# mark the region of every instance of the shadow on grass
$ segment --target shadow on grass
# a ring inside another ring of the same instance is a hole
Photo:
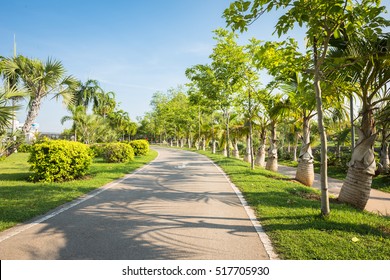
[[[1,180],[4,181],[16,181],[25,182],[28,180],[29,176],[33,174],[32,172],[20,172],[18,173],[2,173],[0,177]]]

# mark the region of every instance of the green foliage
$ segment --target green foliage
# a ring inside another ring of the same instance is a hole
[[[24,143],[23,142],[20,146],[19,144],[18,151],[18,152],[23,153],[30,153],[32,146],[32,145]]]
[[[106,143],[97,143],[93,144],[90,144],[89,146],[93,153],[94,157],[103,157],[105,151]]]
[[[15,225],[47,212],[56,207],[73,200],[82,195],[100,187],[131,172],[157,157],[157,152],[152,151],[146,156],[138,157],[132,162],[119,164],[105,163],[100,159],[96,159],[91,165],[88,177],[82,180],[58,183],[34,183],[26,181],[31,174],[27,160],[29,155],[25,153],[15,153],[0,162],[0,232]]]
[[[106,162],[113,163],[117,163],[133,161],[134,159],[134,151],[131,145],[123,143],[107,143],[105,147],[103,155],[103,157]]]
[[[146,140],[132,140],[134,141],[130,141],[129,143],[133,149],[134,151],[135,156],[145,155],[148,154],[149,150],[149,142]]]
[[[16,110],[20,109],[20,106],[18,106],[12,105],[11,100],[12,98],[16,98],[21,96],[21,94],[14,88],[10,88],[12,89],[6,89],[7,91],[2,93],[3,89],[0,89],[0,133],[5,130],[9,127],[11,126],[12,120],[14,118]]]
[[[62,97],[64,103],[68,104],[73,101],[74,94],[73,90],[77,84],[77,81],[71,76],[65,76],[65,69],[61,62],[49,58],[46,62],[36,59],[31,59],[20,55],[12,58],[5,58],[2,62],[2,71],[4,76],[8,79],[18,78],[29,96],[27,119],[26,119],[22,131],[25,133],[29,131],[33,122],[38,115],[42,100],[47,96],[51,94],[56,98]]]
[[[323,259],[337,260],[348,259],[390,259],[390,221],[385,217],[370,213],[362,212],[344,204],[332,203],[332,213],[326,219],[319,214],[320,198],[318,190],[297,184],[281,175],[260,168],[253,170],[248,169],[249,164],[242,161],[217,155],[213,155],[207,152],[199,152],[208,156],[226,172],[231,180],[242,192],[250,206],[254,209],[271,240],[276,251],[281,259]]]
[[[60,182],[67,181],[79,178],[87,174],[90,165],[92,161],[92,157],[91,152],[87,145],[81,143],[62,140],[45,140],[35,144],[31,148],[31,152],[28,161],[31,165],[30,170],[35,173],[30,178],[36,182]]]

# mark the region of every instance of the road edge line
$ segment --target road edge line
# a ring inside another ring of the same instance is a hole
[[[106,184],[101,187],[79,197],[72,201],[59,206],[54,209],[50,211],[42,217],[33,219],[29,222],[26,222],[15,226],[0,233],[0,243],[21,233],[35,226],[40,224],[45,221],[50,219],[82,203],[102,193],[108,189],[113,187],[121,183],[125,180],[135,175],[150,166],[154,161],[158,159],[159,155],[158,151],[154,150],[158,153],[157,154],[156,158],[139,168],[138,168],[131,173],[125,175],[121,178],[115,180]]]
[[[263,244],[266,251],[271,261],[272,260],[279,260],[278,256],[275,252],[273,248],[272,243],[256,216],[254,211],[249,205],[241,192],[235,184],[231,182],[230,178],[227,175],[216,163],[207,157],[210,161],[219,171],[225,178],[228,182],[235,193],[239,199],[247,214],[260,239]]]

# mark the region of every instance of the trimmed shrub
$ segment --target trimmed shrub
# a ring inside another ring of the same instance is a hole
[[[118,163],[132,161],[134,158],[134,153],[133,149],[130,144],[122,143],[109,143],[105,145],[105,146],[103,157],[106,162],[113,163]]]
[[[143,155],[147,155],[149,151],[149,142],[146,140],[132,140],[134,141],[130,141],[129,143],[132,147],[134,151],[134,154],[137,156]]]
[[[106,143],[97,143],[89,145],[90,149],[92,150],[94,158],[95,157],[103,157],[106,145]]]
[[[87,145],[78,142],[74,142],[63,140],[45,140],[47,141],[42,141],[31,146],[30,156],[28,161],[31,165],[30,170],[35,173],[30,178],[36,182],[60,182],[72,180],[79,178],[87,174],[89,167],[92,162],[92,155],[91,151]]]

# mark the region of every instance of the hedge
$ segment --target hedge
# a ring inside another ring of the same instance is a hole
[[[149,144],[147,140],[132,140],[134,141],[130,141],[129,143],[132,147],[134,151],[135,156],[146,155],[149,153]]]
[[[134,152],[132,146],[128,144],[124,143],[109,143],[105,145],[105,146],[103,157],[106,162],[112,163],[116,163],[132,161],[134,158]]]
[[[89,146],[93,153],[94,157],[103,157],[105,151],[106,143],[93,143],[95,144],[90,144]]]
[[[86,175],[92,162],[92,153],[87,145],[77,142],[62,140],[44,140],[46,141],[39,142],[31,146],[30,156],[28,161],[31,165],[30,170],[35,173],[29,178],[36,182],[59,182],[73,180],[82,177]]]

